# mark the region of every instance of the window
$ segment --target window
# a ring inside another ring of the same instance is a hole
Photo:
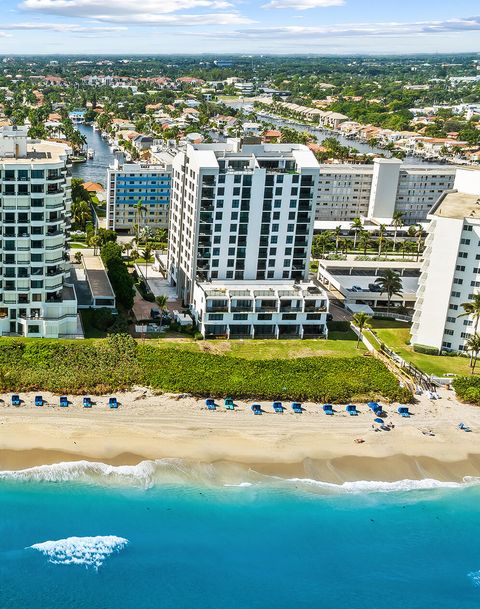
[[[450,304],[449,307],[450,310],[458,310],[458,305],[454,304]]]
[[[470,239],[468,239],[462,238],[460,242],[463,245],[470,245]]]
[[[219,321],[223,320],[223,314],[219,313],[213,313],[215,314],[210,313],[212,314],[208,314],[208,320],[211,321]]]
[[[451,296],[454,297],[460,297],[461,293],[456,291],[452,291]]]
[[[460,265],[456,265],[456,271],[460,271],[461,272],[465,271],[465,266]]]
[[[466,252],[459,252],[459,258],[464,258],[464,259],[468,258],[468,253]],[[477,259],[480,259],[480,256],[477,255]]]
[[[463,283],[463,279],[458,278],[454,278],[453,283],[458,285],[462,285]]]
[[[455,319],[457,318],[449,316],[448,318],[447,316],[447,322],[453,323],[457,320]]]
[[[454,330],[448,329],[446,329],[444,333],[444,334],[448,335],[452,335],[454,334]]]
[[[246,313],[234,313],[233,316],[233,320],[238,321],[247,321],[248,319],[248,314]]]
[[[263,313],[259,313],[258,316],[258,320],[266,321],[268,320],[272,320],[272,314]]]

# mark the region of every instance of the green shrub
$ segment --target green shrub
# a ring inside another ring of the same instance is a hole
[[[350,323],[351,322],[345,321],[331,321],[327,323],[327,327],[330,333],[331,332],[345,332],[343,333],[349,332],[351,328]]]
[[[469,377],[455,377],[452,384],[455,391],[460,400],[469,403],[480,405],[480,377],[474,376]]]
[[[350,400],[385,399],[407,402],[413,398],[409,391],[400,387],[397,380],[379,360],[364,357],[342,358],[316,357],[292,359],[253,360],[186,350],[137,342],[128,334],[112,334],[108,338],[94,341],[27,340],[4,338],[0,339],[0,391],[31,391],[39,389],[56,393],[106,393],[130,388],[134,385],[146,385],[156,390],[181,393],[186,392],[199,396],[224,396],[229,394],[239,398],[309,400],[323,402],[345,402]]]
[[[438,348],[437,348],[430,346],[418,344],[414,344],[413,349],[415,352],[429,355],[433,355],[438,356],[439,352]]]

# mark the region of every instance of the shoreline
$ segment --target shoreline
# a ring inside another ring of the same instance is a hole
[[[270,404],[263,403],[264,415],[255,417],[250,409],[251,402],[238,401],[236,411],[227,411],[221,406],[214,412],[206,409],[203,401],[189,396],[157,395],[144,388],[117,394],[120,404],[119,410],[107,409],[107,397],[91,396],[96,404],[90,409],[82,409],[80,396],[67,409],[58,407],[58,396],[43,393],[49,404],[40,408],[33,406],[34,393],[21,394],[26,403],[18,408],[8,406],[8,395],[0,405],[0,471],[11,471],[58,463],[88,461],[116,466],[136,465],[144,461],[173,460],[194,466],[213,465],[223,478],[231,475],[236,480],[253,473],[284,478],[302,478],[337,484],[359,481],[386,481],[435,479],[444,482],[461,482],[464,477],[480,477],[480,408],[457,403],[452,392],[442,389],[440,401],[430,401],[424,395],[411,407],[412,417],[404,420],[396,412],[397,405],[385,405],[386,421],[395,424],[391,431],[372,431],[373,417],[364,404],[358,404],[360,415],[352,418],[339,405],[333,418],[326,416],[318,404],[304,403],[304,413],[295,416],[288,405],[283,415],[274,414]],[[460,420],[473,429],[471,433],[462,432],[457,427]]]

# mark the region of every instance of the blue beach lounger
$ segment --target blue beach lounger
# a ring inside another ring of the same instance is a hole
[[[21,402],[20,397],[18,394],[13,394],[11,398],[11,402],[12,406],[20,406]]]
[[[324,411],[326,415],[334,415],[333,406],[332,404],[324,404],[323,407],[323,411]]]
[[[376,402],[368,402],[367,406],[376,414],[380,414],[382,411],[383,410],[381,406]]]
[[[109,408],[116,409],[118,408],[118,401],[116,397],[110,397],[109,400],[108,404]]]
[[[397,410],[399,414],[403,417],[410,417],[410,413],[408,407],[403,405],[400,405]]]
[[[253,404],[251,408],[253,413],[256,415],[261,415],[262,413],[262,409],[260,404]]]
[[[60,407],[68,407],[68,400],[67,396],[61,396],[59,402]]]
[[[274,401],[272,405],[275,413],[283,413],[283,409],[284,410],[282,402],[278,401]]]
[[[301,414],[303,411],[301,403],[295,402],[292,403],[292,408],[294,412],[294,413]]]
[[[92,402],[90,397],[86,396],[84,397],[83,398],[83,407],[86,408],[91,408],[92,406]]]
[[[224,400],[224,404],[225,408],[230,410],[234,410],[234,402],[232,398],[225,398]]]
[[[216,409],[216,405],[214,399],[209,398],[205,400],[205,403],[209,411],[210,410],[214,410]]]
[[[36,395],[35,398],[34,402],[35,406],[40,407],[42,407],[44,402],[43,401],[43,397],[40,395]]]
[[[346,406],[346,412],[350,414],[350,416],[356,416],[359,414],[357,410],[356,405],[352,404],[350,404]]]

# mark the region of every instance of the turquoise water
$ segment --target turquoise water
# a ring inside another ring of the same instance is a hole
[[[253,609],[321,608],[378,609],[478,609],[480,603],[480,521],[480,487],[474,486],[419,490],[380,492],[357,492],[361,486],[336,487],[300,481],[257,480],[249,486],[227,487],[209,483],[198,484],[198,475],[180,480],[142,479],[133,467],[121,476],[102,471],[79,475],[31,475],[17,481],[7,474],[0,483],[0,609],[54,608],[84,609],[190,609],[194,608]],[[31,545],[73,537],[82,538],[32,549]],[[407,482],[397,488],[410,488]]]

